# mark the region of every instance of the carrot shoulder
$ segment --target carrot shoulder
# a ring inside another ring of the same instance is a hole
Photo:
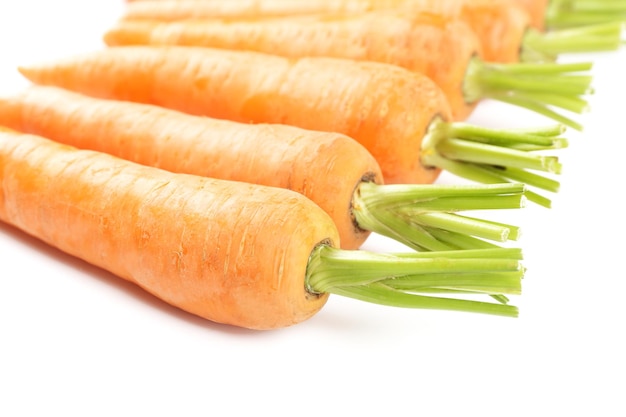
[[[504,248],[430,253],[377,254],[360,251],[345,251],[332,247],[339,237],[330,217],[310,200],[292,191],[276,188],[175,173],[137,164],[102,153],[78,149],[36,136],[0,129],[0,220],[16,227],[67,253],[100,267],[136,284],[168,303],[208,320],[254,329],[273,329],[298,323],[309,318],[320,310],[331,293],[391,306],[451,310],[517,316],[517,308],[509,305],[503,294],[520,294],[524,269],[520,264],[521,250]],[[446,294],[451,289],[476,295],[494,294],[499,303],[431,296],[433,292]]]

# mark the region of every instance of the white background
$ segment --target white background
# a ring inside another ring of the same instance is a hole
[[[1,416],[260,415],[311,415],[534,416],[545,415],[626,416],[625,268],[624,171],[625,140],[626,50],[619,53],[585,55],[571,60],[593,59],[596,94],[591,98],[592,112],[581,117],[585,132],[567,132],[571,147],[559,153],[564,166],[561,192],[555,195],[551,211],[533,206],[507,213],[506,220],[523,228],[524,235],[518,243],[524,250],[527,270],[523,295],[512,299],[522,310],[518,320],[448,312],[399,310],[332,297],[323,310],[307,322],[279,331],[256,332],[212,324],[174,309],[113,276],[51,249],[7,225],[0,225],[0,407]],[[15,71],[16,65],[102,47],[100,36],[124,10],[122,1],[70,1],[0,0],[0,93],[14,91],[28,85]],[[520,127],[547,123],[546,119],[503,104],[484,102],[470,120],[482,125]],[[364,247],[376,250],[393,249],[387,241],[373,236]],[[440,181],[457,182],[445,174]]]

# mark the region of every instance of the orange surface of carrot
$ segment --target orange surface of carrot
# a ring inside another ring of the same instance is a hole
[[[315,14],[344,14],[351,15],[368,11],[398,9],[404,12],[429,12],[444,16],[448,19],[460,19],[465,21],[478,35],[482,44],[485,59],[494,62],[516,62],[519,58],[520,47],[524,35],[530,24],[530,16],[518,5],[495,0],[320,0],[312,2],[285,0],[259,0],[255,1],[235,0],[226,2],[219,0],[170,0],[154,1],[149,0],[129,3],[122,18],[129,20],[143,19],[168,21],[195,18],[253,19],[270,17]]]
[[[37,84],[54,85],[101,98],[112,98],[154,104],[198,115],[203,115],[249,123],[281,123],[315,130],[337,132],[356,139],[375,157],[382,170],[385,183],[431,183],[438,177],[439,170],[423,166],[420,160],[420,147],[428,126],[436,118],[450,120],[450,109],[443,93],[429,78],[395,66],[371,62],[326,58],[291,59],[258,53],[187,47],[115,47],[32,66],[24,66],[19,69],[25,77]]]
[[[233,180],[291,189],[311,199],[332,217],[339,231],[342,249],[357,249],[371,233],[359,227],[352,212],[354,191],[362,181],[382,183],[382,174],[376,161],[364,148],[351,138],[337,133],[311,131],[286,125],[250,124],[194,116],[155,106],[119,101],[96,99],[58,88],[33,86],[17,94],[0,98],[0,124],[21,131],[35,134],[77,147],[109,153],[128,160],[172,171],[228,180]]]
[[[174,45],[197,46],[242,50],[251,50],[291,57],[322,56],[381,62],[397,65],[425,75],[434,81],[444,92],[451,107],[454,120],[466,120],[480,100],[469,101],[465,91],[465,79],[472,58],[482,56],[480,42],[470,27],[462,21],[448,19],[429,13],[406,13],[398,11],[386,11],[354,15],[294,17],[263,20],[241,21],[198,20],[165,23],[153,21],[121,21],[105,34],[105,42],[110,46],[145,45]]]
[[[324,305],[328,296],[306,293],[304,281],[308,259],[313,249],[322,241],[339,242],[337,232],[330,217],[306,197],[289,190],[173,173],[133,163],[102,153],[77,149],[35,136],[4,131],[0,133],[0,219],[62,250],[134,283],[167,302],[189,312],[213,321],[257,329],[268,329],[291,325],[311,317]]]

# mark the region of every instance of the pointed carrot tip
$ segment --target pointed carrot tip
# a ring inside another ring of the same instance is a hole
[[[18,65],[17,70],[24,78],[33,83],[37,83],[37,71],[35,68],[26,66],[19,66]]]
[[[26,78],[29,78],[28,73],[29,75],[29,71],[28,68],[22,66],[18,66],[17,69],[17,70],[20,74]]]

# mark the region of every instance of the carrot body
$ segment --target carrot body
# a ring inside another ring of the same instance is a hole
[[[441,171],[421,165],[420,160],[421,142],[430,124],[435,118],[450,119],[450,109],[443,93],[429,78],[392,65],[327,58],[313,58],[293,59],[251,52],[185,47],[114,47],[40,65],[20,68],[21,73],[36,84],[55,85],[94,96],[154,104],[194,114],[250,123],[280,123],[316,130],[342,133],[360,142],[376,159],[382,170],[385,183],[432,183]]]
[[[189,312],[213,321],[257,329],[267,329],[288,326],[309,318],[323,306],[328,296],[307,294],[304,279],[309,256],[314,247],[323,240],[338,243],[338,236],[330,217],[312,202],[299,194],[288,190],[173,173],[136,164],[101,153],[77,149],[35,136],[4,131],[0,135],[0,219],[67,253],[103,268],[142,287],[167,302]]]
[[[123,19],[128,20],[146,19],[171,21],[193,18],[254,19],[271,17],[318,14],[343,14],[352,15],[369,11],[397,9],[407,12],[430,12],[452,19],[464,20],[479,36],[482,45],[485,60],[493,62],[516,62],[519,58],[519,51],[523,37],[531,23],[529,15],[520,6],[509,1],[495,0],[317,0],[313,2],[286,0],[232,0],[227,2],[220,0],[172,0],[150,1],[133,2],[127,6]]]
[[[256,51],[292,57],[323,56],[382,62],[397,65],[425,75],[433,80],[445,93],[455,120],[465,120],[477,105],[477,101],[470,102],[465,98],[464,87],[465,77],[473,57],[482,55],[480,42],[470,27],[462,21],[448,19],[432,14],[387,11],[355,15],[278,18],[274,19],[227,22],[216,20],[203,20],[172,22],[138,21],[122,21],[105,33],[105,42],[111,46],[142,45],[174,45],[197,46]]]
[[[0,124],[21,131],[35,134],[77,147],[109,153],[125,159],[175,172],[261,184],[294,190],[310,198],[332,217],[339,231],[342,249],[355,249],[361,246],[370,233],[358,227],[351,209],[354,192],[360,181],[382,182],[382,173],[374,158],[357,142],[341,134],[311,131],[285,125],[247,124],[194,116],[154,106],[128,102],[96,99],[53,87],[32,87],[12,96],[0,98]]]

